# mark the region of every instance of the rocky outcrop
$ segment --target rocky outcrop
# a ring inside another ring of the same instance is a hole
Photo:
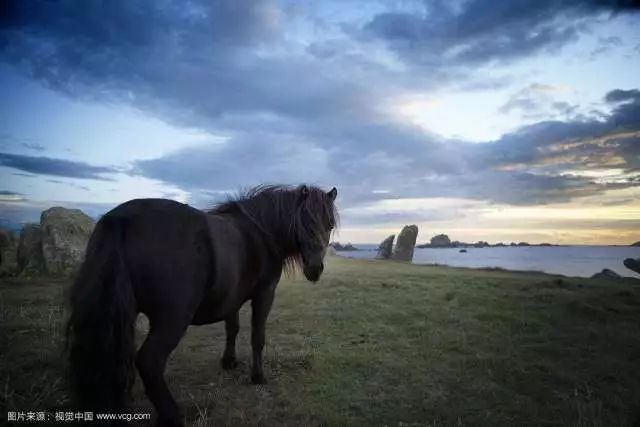
[[[410,225],[408,226],[404,226],[398,236],[392,257],[394,260],[407,261],[412,261],[416,241],[418,233],[418,227],[415,225]]]
[[[87,243],[94,226],[94,221],[88,216],[78,209],[68,209],[60,207],[54,207],[42,212],[40,224],[42,240],[42,252],[45,268],[48,273],[59,274],[65,274],[70,272],[82,262]]]
[[[606,268],[602,270],[602,271],[591,276],[592,279],[609,279],[607,280],[615,279],[619,279],[623,277],[619,275],[619,274],[609,269]]]
[[[451,246],[451,242],[449,237],[445,234],[440,234],[435,236],[430,239],[430,243],[432,247],[449,247]]]
[[[355,251],[360,250],[354,246],[350,243],[344,244],[344,245],[338,242],[334,242],[329,244],[329,246],[334,248],[337,251]]]
[[[394,240],[396,235],[390,235],[385,239],[381,242],[377,250],[376,259],[390,259],[392,255],[393,245]]]
[[[623,261],[624,266],[633,271],[640,274],[640,259],[639,259],[628,258]]]
[[[36,224],[28,224],[23,227],[20,233],[19,241],[17,251],[17,273],[28,275],[44,273],[45,269],[44,260],[42,252],[42,238],[40,225]]]

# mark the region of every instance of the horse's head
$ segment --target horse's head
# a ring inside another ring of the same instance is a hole
[[[334,203],[338,192],[335,187],[326,192],[315,187],[308,187],[303,185],[298,188],[298,214],[296,232],[304,275],[310,281],[315,282],[319,280],[324,268],[324,258],[332,231],[336,225],[337,219],[337,213]]]

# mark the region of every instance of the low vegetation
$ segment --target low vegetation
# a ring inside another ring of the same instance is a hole
[[[244,309],[238,351],[241,364],[235,371],[223,371],[218,363],[224,346],[224,325],[192,327],[172,357],[166,376],[185,411],[188,425],[388,425],[467,426],[528,425],[612,426],[632,425],[640,413],[640,334],[640,282],[632,279],[611,282],[537,274],[411,265],[389,261],[348,260],[336,257],[329,260],[323,279],[314,286],[300,278],[283,280],[268,325],[265,372],[270,382],[265,386],[249,385],[250,337],[248,310]],[[68,405],[61,351],[63,344],[65,279],[14,279],[0,281],[0,401],[5,411],[53,411]],[[133,391],[132,411],[151,411],[138,380]],[[139,325],[142,338],[146,323],[141,319]]]

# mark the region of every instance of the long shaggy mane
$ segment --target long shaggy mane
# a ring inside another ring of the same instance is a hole
[[[244,215],[261,230],[267,240],[267,244],[274,250],[278,251],[283,260],[286,273],[292,273],[302,267],[302,259],[298,242],[311,241],[320,241],[327,223],[333,224],[333,231],[337,228],[339,220],[338,212],[336,206],[323,190],[315,186],[260,185],[229,196],[227,200],[206,211],[210,214],[229,214]]]

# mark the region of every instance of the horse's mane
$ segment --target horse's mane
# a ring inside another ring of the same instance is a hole
[[[264,234],[268,245],[275,250],[281,250],[286,269],[292,271],[303,265],[297,242],[303,241],[318,240],[322,234],[328,222],[337,227],[339,218],[335,205],[327,196],[323,190],[314,186],[260,185],[228,196],[227,200],[206,211],[209,214],[229,214],[244,215],[256,225]],[[301,196],[305,188],[308,193],[306,197]]]

